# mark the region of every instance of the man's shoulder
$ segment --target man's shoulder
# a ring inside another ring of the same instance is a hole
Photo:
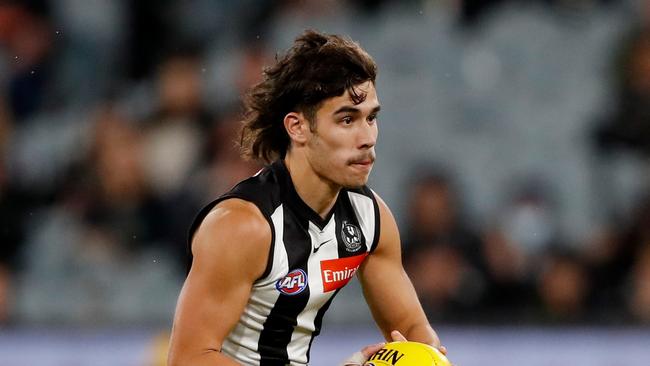
[[[256,174],[236,184],[232,189],[218,197],[204,206],[197,214],[192,223],[189,230],[188,243],[191,243],[193,237],[196,231],[206,218],[209,215],[219,208],[227,208],[236,212],[242,211],[243,215],[247,212],[264,218],[268,221],[273,212],[277,206],[278,189],[277,179],[274,173],[270,167],[265,167]]]
[[[268,253],[272,238],[272,230],[255,205],[250,202],[238,199],[229,199],[219,203],[207,214],[198,227],[189,248],[191,255],[191,266],[199,258],[204,258],[203,263],[218,263],[231,269],[240,269],[241,264],[251,268],[251,278],[259,278],[265,270],[266,257],[258,254],[263,253]]]
[[[245,232],[258,232],[267,228],[268,224],[257,206],[252,202],[240,199],[234,198],[219,202],[206,216],[204,222],[209,225],[222,227],[221,229],[226,228],[233,229]]]

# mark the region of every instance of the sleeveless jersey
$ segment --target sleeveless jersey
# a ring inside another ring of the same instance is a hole
[[[284,163],[280,160],[263,169],[256,175],[238,184],[230,191],[208,205],[199,213],[190,230],[190,243],[193,234],[207,214],[220,202],[229,198],[238,198],[254,203],[268,221],[272,232],[272,243],[265,272],[253,285],[249,300],[237,324],[222,344],[222,352],[245,365],[277,366],[282,365],[308,365],[309,353],[313,339],[320,333],[323,317],[338,291],[351,280],[360,265],[369,253],[375,249],[379,236],[379,210],[373,192],[366,186],[356,189],[342,189],[335,204],[324,220],[304,202],[297,193]]]

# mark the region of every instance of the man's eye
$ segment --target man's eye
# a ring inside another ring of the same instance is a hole
[[[375,115],[370,115],[368,118],[368,122],[376,122],[378,117],[378,115],[374,114]]]
[[[352,117],[348,116],[342,118],[342,122],[345,124],[351,124],[353,121]]]

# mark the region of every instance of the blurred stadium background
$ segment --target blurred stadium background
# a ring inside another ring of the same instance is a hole
[[[350,35],[371,53],[379,65],[378,92],[383,105],[377,163],[370,183],[393,208],[402,230],[405,264],[432,322],[458,365],[647,365],[650,358],[650,92],[650,2],[643,0],[358,0],[352,1],[186,0],[25,0],[0,2],[0,365],[162,365],[176,298],[185,274],[185,231],[198,208],[259,167],[240,160],[233,142],[237,139],[239,96],[260,77],[260,71],[305,28]],[[326,317],[323,334],[313,347],[313,365],[332,365],[378,336],[357,285],[343,291]]]

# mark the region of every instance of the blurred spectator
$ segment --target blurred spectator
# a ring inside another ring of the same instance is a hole
[[[528,182],[519,187],[514,189],[514,195],[502,214],[502,229],[509,240],[518,246],[527,258],[534,258],[545,251],[551,245],[558,235],[552,203],[549,199],[547,189],[539,182]]]
[[[13,275],[6,266],[0,264],[0,327],[9,321],[10,315],[10,302],[12,287],[12,280]]]
[[[108,106],[100,109],[95,127],[94,137],[87,174],[92,178],[83,180],[92,182],[87,193],[84,211],[85,222],[94,227],[97,234],[104,233],[107,239],[98,242],[114,242],[118,251],[127,249],[136,251],[132,244],[162,241],[164,237],[165,212],[160,201],[151,189],[151,185],[146,179],[143,157],[143,142],[141,134],[114,107]]]
[[[455,188],[451,180],[444,172],[430,172],[415,181],[409,203],[409,218],[404,248],[404,257],[405,267],[411,278],[425,310],[431,319],[451,321],[469,320],[468,315],[476,312],[468,310],[476,306],[482,294],[484,283],[479,271],[480,261],[479,255],[481,245],[478,237],[463,220]]]
[[[14,186],[11,184],[6,167],[8,150],[7,145],[9,144],[11,131],[11,123],[2,99],[0,99],[0,244],[0,326],[9,320],[10,295],[11,285],[13,275],[12,271],[16,270],[16,253],[23,236],[22,230],[21,213],[22,209]]]
[[[650,195],[646,194],[637,201],[637,206],[630,217],[621,226],[619,230],[609,234],[608,240],[594,241],[588,248],[586,257],[590,266],[592,282],[598,287],[598,296],[594,298],[594,308],[598,313],[600,320],[621,321],[626,311],[627,307],[631,316],[647,322],[647,304],[648,296],[645,282],[648,278],[647,268],[648,260],[648,247],[650,247]]]
[[[624,320],[624,292],[623,283],[630,266],[632,254],[629,248],[625,248],[623,244],[623,233],[629,225],[625,220],[611,218],[608,226],[597,229],[588,240],[581,254],[587,267],[589,278],[593,286],[593,293],[589,302],[589,310],[594,321],[605,323],[620,322]]]
[[[191,185],[192,178],[208,160],[210,134],[216,119],[204,104],[201,57],[198,52],[188,48],[169,54],[158,67],[155,82],[156,90],[155,111],[141,123],[142,173],[154,196],[158,198],[161,205],[161,211],[166,213],[168,219],[166,226],[157,228],[167,239],[165,245],[169,246],[170,252],[180,265],[184,265],[186,252],[186,232],[201,203]]]
[[[147,179],[157,194],[164,198],[170,197],[176,194],[185,182],[188,175],[199,165],[202,154],[206,146],[206,136],[204,132],[209,130],[215,119],[203,104],[200,59],[195,52],[171,54],[159,67],[156,82],[157,91],[156,110],[143,124],[143,168]]]
[[[211,132],[211,140],[210,159],[207,167],[209,179],[205,183],[205,187],[209,187],[205,198],[212,199],[224,193],[229,190],[238,182],[254,174],[262,167],[257,162],[249,161],[245,161],[241,158],[238,142],[239,142],[241,127],[241,115],[233,111],[223,117]]]
[[[569,323],[584,322],[589,317],[587,306],[591,287],[587,269],[576,254],[565,248],[554,248],[541,258],[541,268],[537,283],[537,290],[542,312],[540,320],[548,322],[561,323]]]
[[[586,256],[590,270],[590,276],[598,288],[599,296],[594,298],[594,307],[599,316],[600,320],[621,321],[626,307],[631,311],[632,317],[636,317],[640,320],[645,320],[646,315],[641,305],[646,304],[647,290],[643,283],[647,278],[647,273],[643,268],[648,262],[647,248],[650,247],[650,193],[638,199],[636,206],[629,218],[601,240],[595,241],[587,248]]]
[[[650,324],[650,238],[646,238],[642,245],[638,250],[634,265],[631,272],[630,287],[631,293],[629,294],[628,307],[633,317],[637,320],[646,324]]]
[[[45,105],[48,88],[48,78],[50,78],[53,31],[47,19],[43,15],[36,12],[33,8],[20,3],[8,2],[0,5],[0,45],[6,49],[6,53],[10,60],[10,70],[7,78],[0,81],[7,84],[7,95],[11,112],[17,122],[20,122],[32,115]]]
[[[487,293],[486,306],[487,311],[497,317],[507,317],[499,320],[506,321],[512,317],[519,319],[529,318],[534,299],[533,281],[541,269],[540,262],[541,257],[557,240],[557,236],[552,206],[543,187],[538,183],[530,182],[516,188],[506,207],[498,216],[496,225],[488,230],[485,235],[483,252],[486,260],[486,268],[489,285]]]

